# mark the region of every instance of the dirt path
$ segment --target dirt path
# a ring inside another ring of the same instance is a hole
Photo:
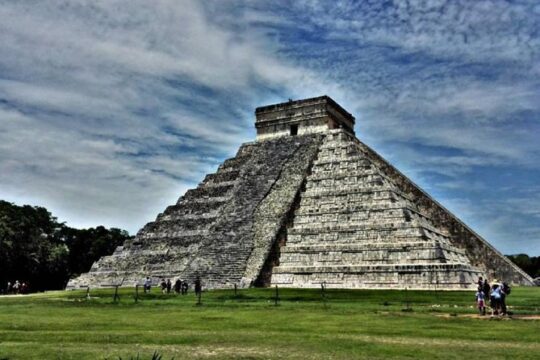
[[[506,320],[540,320],[540,315],[519,315],[513,314],[515,315],[499,316],[492,316],[488,314],[482,316],[478,314],[436,314],[437,317],[450,318],[454,317],[467,318],[471,318],[485,320],[495,319]]]

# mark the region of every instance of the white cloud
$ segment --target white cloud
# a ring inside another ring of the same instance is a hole
[[[303,82],[314,88],[321,85],[313,73],[279,58],[274,50],[277,44],[267,40],[262,33],[239,32],[213,21],[198,1],[70,1],[2,2],[0,9],[0,43],[2,50],[0,61],[0,182],[0,198],[46,206],[75,226],[104,225],[127,227],[132,233],[179,197],[187,187],[196,185],[206,172],[212,172],[223,157],[232,155],[241,141],[251,140],[253,109],[265,92],[255,88],[259,83],[274,91]]]
[[[477,168],[511,166],[538,170],[537,120],[540,109],[537,93],[540,86],[539,38],[537,32],[538,7],[532,2],[509,3],[501,1],[412,1],[392,3],[347,1],[325,2],[310,0],[292,2],[135,0],[0,1],[0,198],[46,206],[76,227],[103,224],[125,227],[134,232],[210,171],[226,156],[232,156],[240,142],[253,139],[253,107],[292,98],[329,94],[357,117],[357,135],[430,189],[434,185],[456,190],[484,185],[472,176]],[[447,176],[447,180],[433,185],[426,172]],[[427,154],[424,147],[440,150]],[[473,213],[480,205],[470,204]],[[512,206],[515,214],[524,211]]]

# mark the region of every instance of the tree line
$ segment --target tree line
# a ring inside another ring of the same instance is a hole
[[[533,278],[540,277],[540,256],[531,257],[526,254],[517,254],[515,255],[506,255],[509,259],[522,269]]]
[[[28,282],[31,291],[63,289],[70,278],[88,271],[93,263],[102,256],[110,254],[129,237],[128,232],[117,228],[108,229],[102,226],[85,229],[78,229],[72,228],[60,222],[44,207],[26,205],[20,206],[0,200],[0,290],[5,287],[8,281],[18,280]]]

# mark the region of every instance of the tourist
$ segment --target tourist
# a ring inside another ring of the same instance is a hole
[[[174,292],[177,294],[179,294],[181,290],[181,280],[179,279],[177,279],[174,284]]]
[[[161,290],[164,295],[166,293],[167,285],[167,284],[164,278],[163,277],[160,284],[161,286]]]
[[[491,287],[489,283],[488,282],[487,278],[485,279],[484,280],[483,287],[483,291],[486,297],[490,294],[490,291]]]
[[[144,282],[144,293],[150,292],[151,288],[151,279],[147,276]]]
[[[492,316],[501,314],[501,290],[499,284],[493,283],[492,288],[490,296],[490,306],[492,310]]]
[[[500,294],[501,292],[501,299],[500,303],[501,307],[501,313],[502,315],[506,315],[507,314],[506,297],[506,296],[510,294],[511,290],[510,286],[505,282],[502,283]]]
[[[189,286],[187,281],[182,281],[181,287],[182,295],[186,295],[188,292],[188,288]]]
[[[172,284],[170,279],[167,279],[166,284],[166,289],[168,295],[170,293],[172,288]]]
[[[194,283],[194,287],[196,296],[199,296],[202,291],[202,286],[200,278],[197,277]]]
[[[481,289],[483,289],[483,278],[481,275],[478,279],[477,283],[477,287]]]
[[[482,286],[479,286],[476,295],[475,294],[476,298],[477,305],[479,312],[480,315],[485,315],[485,295],[482,289]]]

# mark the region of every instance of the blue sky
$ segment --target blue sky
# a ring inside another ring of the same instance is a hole
[[[59,219],[77,227],[104,225],[124,228],[134,233],[226,159],[232,157],[240,144],[254,139],[254,108],[260,105],[325,94],[332,97],[357,117],[357,135],[504,253],[540,254],[540,16],[540,4],[536,1],[179,1],[97,0],[0,1],[0,198],[17,203],[47,206]]]

